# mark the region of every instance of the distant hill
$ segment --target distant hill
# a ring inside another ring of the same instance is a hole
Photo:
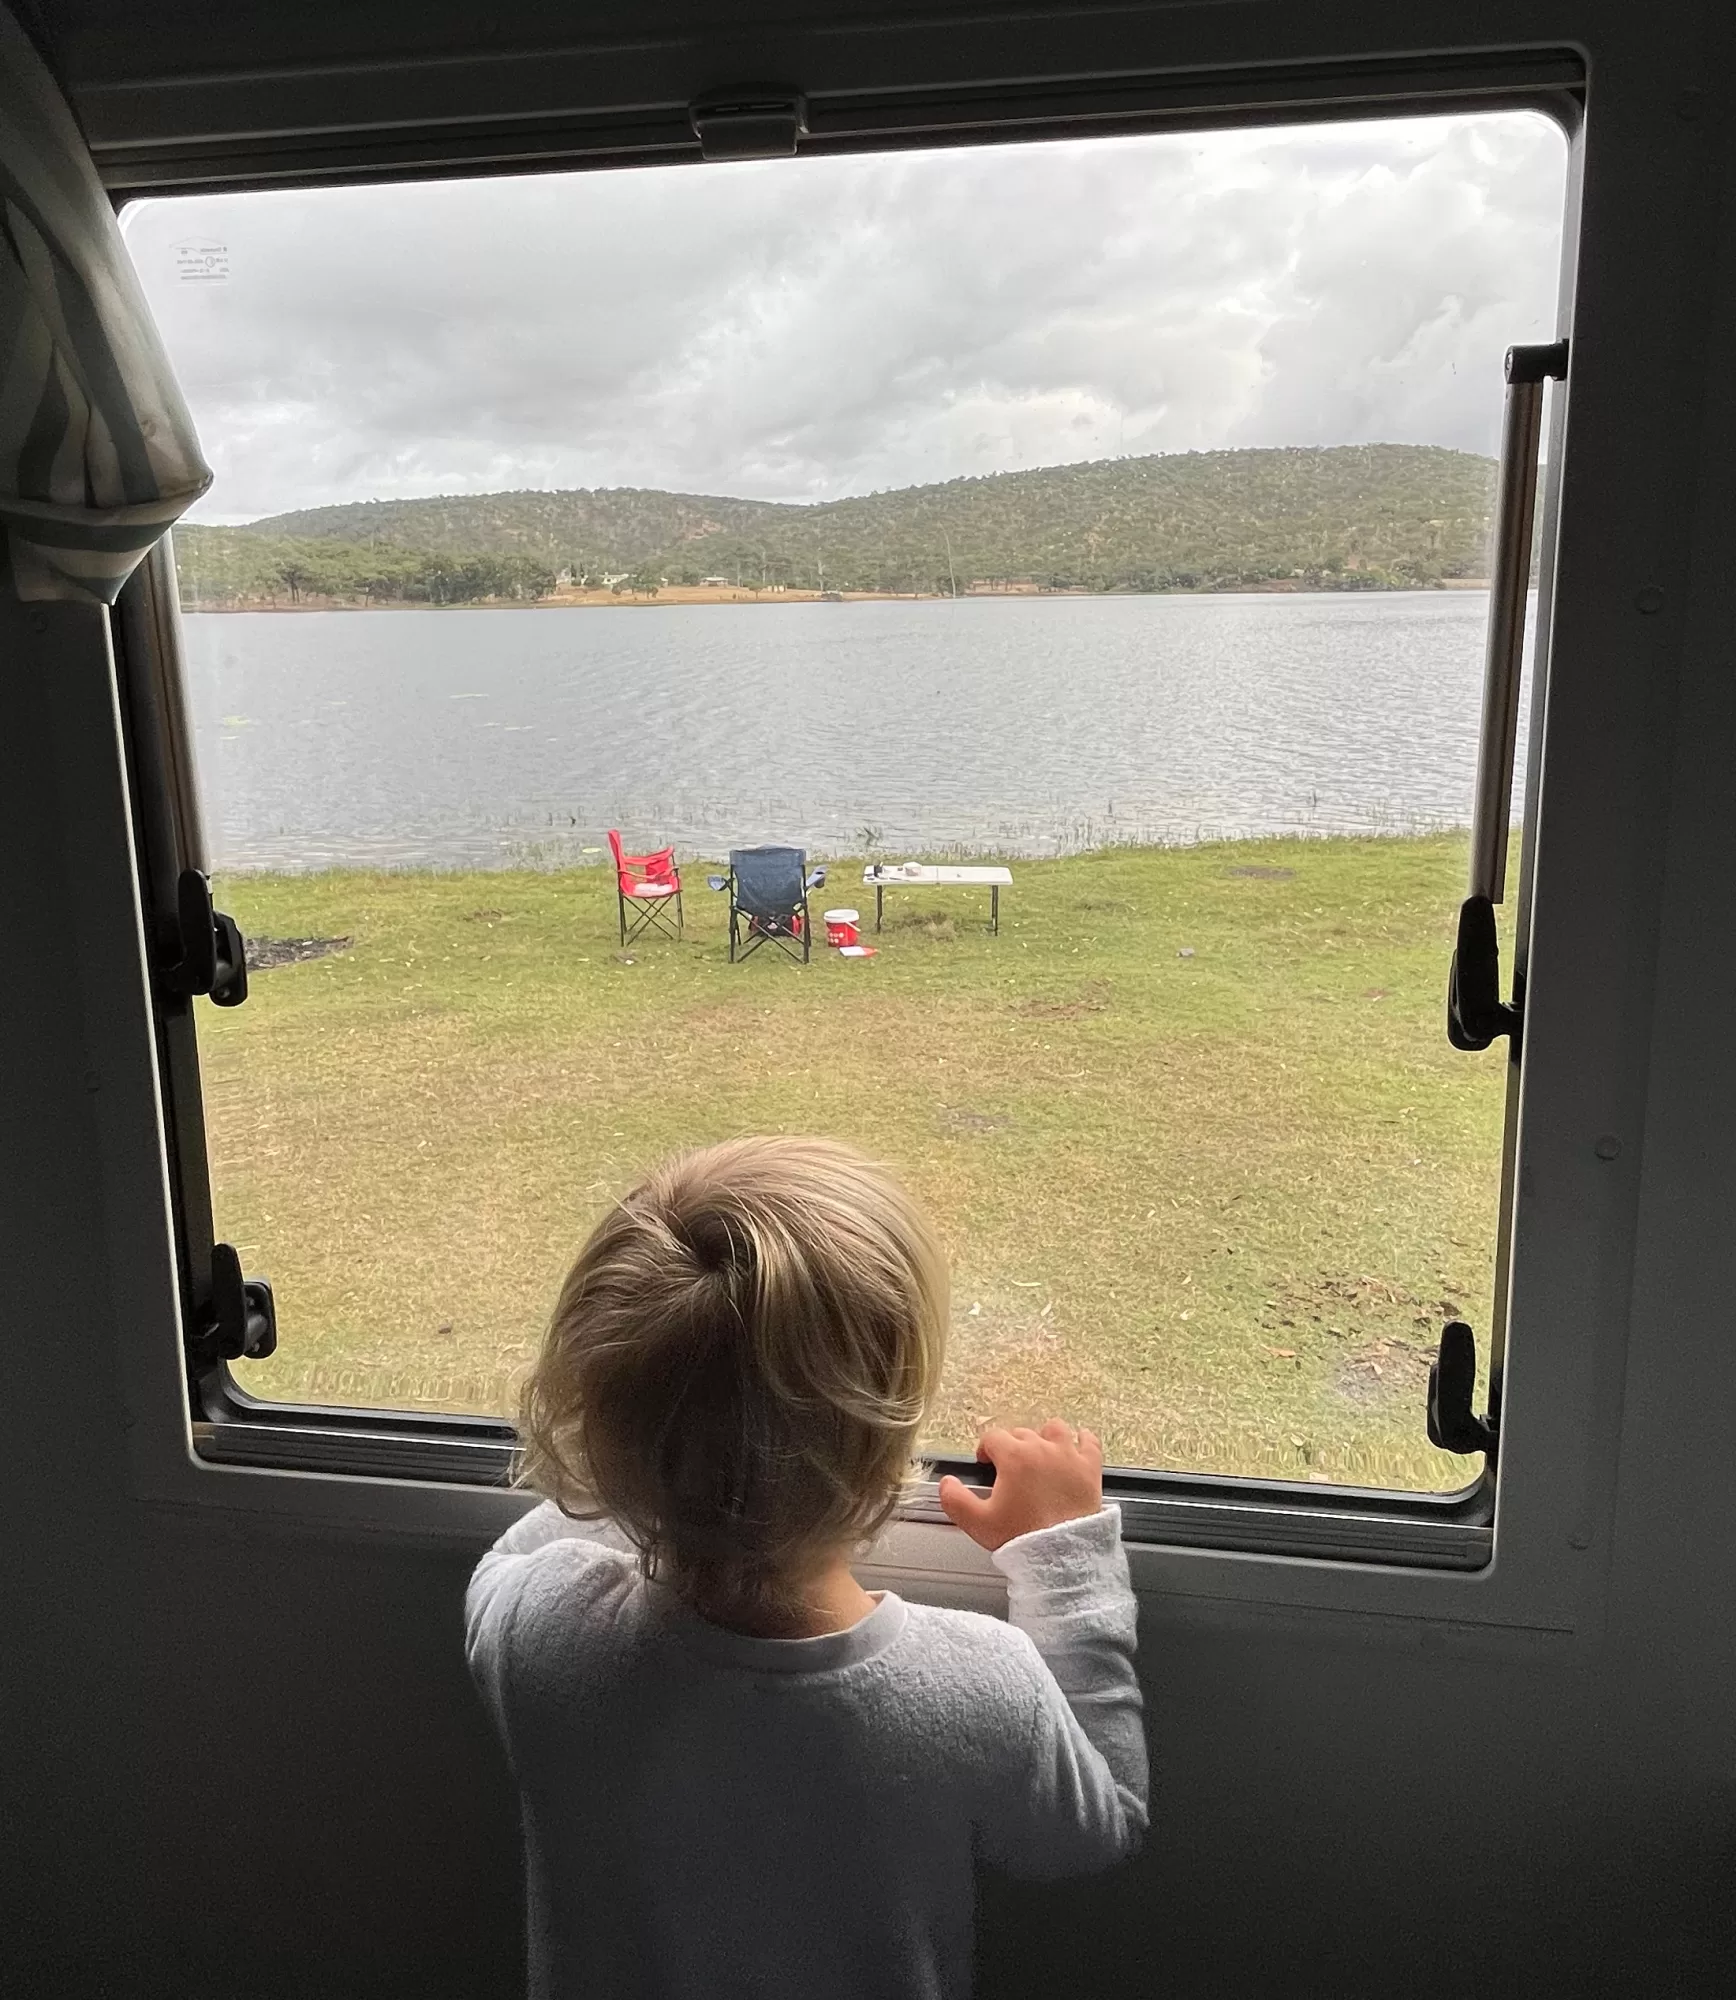
[[[792,511],[772,503],[625,488],[594,491],[518,491],[484,495],[360,502],[288,513],[252,523],[248,532],[276,537],[334,539],[352,543],[376,543],[450,553],[524,554],[565,564],[573,551],[590,550],[616,568],[633,568],[669,550],[720,533],[756,531],[762,518]]]
[[[632,489],[508,493],[357,503],[280,515],[232,529],[182,528],[176,536],[186,602],[225,603],[302,596],[432,599],[546,595],[558,571],[595,582],[628,575],[640,589],[719,576],[754,585],[909,592],[1014,584],[1093,590],[1224,589],[1287,582],[1327,588],[1413,587],[1484,574],[1494,475],[1492,460],[1436,447],[1371,445],[1179,454],[1099,461],[946,482],[808,506]]]

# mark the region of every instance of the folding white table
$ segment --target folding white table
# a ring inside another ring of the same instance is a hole
[[[1000,888],[1011,884],[1011,871],[1003,866],[924,866],[914,870],[905,865],[871,865],[864,870],[863,884],[875,888],[875,928],[878,933],[882,928],[884,891],[889,887],[987,886],[990,890],[991,908],[991,932],[998,934]]]

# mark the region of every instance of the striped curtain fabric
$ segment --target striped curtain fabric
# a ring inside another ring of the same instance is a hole
[[[133,567],[211,483],[193,428],[82,136],[58,87],[7,8],[0,3],[0,520],[13,587],[24,600],[91,599],[112,603]]]

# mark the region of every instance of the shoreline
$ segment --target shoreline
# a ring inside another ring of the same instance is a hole
[[[1231,586],[1153,591],[1039,587],[969,588],[960,592],[890,592],[728,588],[667,586],[655,593],[564,590],[539,599],[479,599],[446,605],[406,599],[322,599],[318,601],[250,600],[214,602],[186,597],[179,608],[187,615],[396,611],[535,611],[591,609],[695,607],[735,604],[948,602],[985,599],[1074,600],[1107,597],[1189,597],[1258,595],[1381,596],[1489,589],[1487,578],[1444,578],[1431,585],[1336,587],[1286,579]]]
[[[877,856],[804,844],[809,860],[840,876],[834,895],[866,894],[872,886],[857,879],[872,859],[892,871],[914,857],[945,865],[1001,864],[1014,868],[1062,868],[1074,864],[1182,855],[1209,859],[1214,851],[1295,847],[1308,852],[1412,846],[1446,840],[1469,840],[1469,822],[1443,821],[1372,831],[1304,831],[1289,829],[1271,833],[1210,832],[1204,838],[1117,838],[1061,851],[1016,848],[994,842],[914,842]],[[212,877],[228,882],[305,881],[318,877],[393,880],[412,878],[441,881],[601,875],[612,879],[614,870],[599,832],[596,844],[542,846],[539,858],[530,858],[530,842],[516,858],[495,861],[474,856],[450,860],[342,856],[299,865],[279,859],[230,858],[213,862]],[[691,870],[727,866],[728,844],[675,838],[678,866]],[[900,886],[894,872],[883,886]]]

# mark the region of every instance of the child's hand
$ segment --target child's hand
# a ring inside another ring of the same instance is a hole
[[[1099,1513],[1102,1506],[1102,1449],[1096,1434],[1052,1418],[1039,1431],[1024,1427],[990,1429],[981,1436],[976,1457],[994,1466],[997,1478],[991,1491],[982,1493],[949,1474],[939,1482],[938,1498],[949,1519],[990,1552],[1017,1536]]]

